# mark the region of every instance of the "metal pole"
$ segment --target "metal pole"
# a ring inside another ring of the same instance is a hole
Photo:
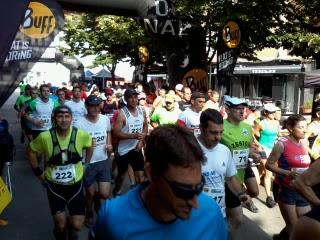
[[[8,187],[9,192],[10,190],[11,195],[13,195],[12,190],[11,180],[10,171],[11,162],[6,162],[7,169],[6,184]]]
[[[209,70],[209,86],[208,84],[210,90],[212,87],[212,64],[210,61]]]

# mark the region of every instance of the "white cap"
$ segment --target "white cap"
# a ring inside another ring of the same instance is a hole
[[[183,87],[183,84],[178,84],[175,86],[175,90],[180,91],[182,91]]]
[[[275,105],[271,103],[268,103],[264,105],[264,110],[268,111],[269,112],[275,112],[279,110],[279,108],[275,106]]]

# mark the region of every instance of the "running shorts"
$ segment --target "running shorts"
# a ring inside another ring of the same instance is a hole
[[[111,180],[111,165],[109,160],[103,160],[105,161],[94,162],[96,163],[91,163],[86,166],[85,172],[84,185],[85,187],[89,187],[96,182],[110,182]]]
[[[123,173],[127,171],[128,167],[129,163],[134,171],[143,171],[144,169],[144,158],[142,152],[143,151],[138,151],[132,150],[127,153],[127,154],[120,156],[115,159],[117,164],[118,170],[121,173]]]
[[[85,215],[85,199],[83,185],[82,180],[72,185],[64,185],[56,184],[48,181],[47,188],[47,193],[50,209],[53,216],[60,213],[65,212],[65,207],[67,206],[70,215]]]
[[[305,198],[300,195],[296,190],[283,186],[281,186],[278,195],[278,201],[280,201],[285,204],[290,205],[295,205],[298,207],[304,207],[309,205],[309,204]]]

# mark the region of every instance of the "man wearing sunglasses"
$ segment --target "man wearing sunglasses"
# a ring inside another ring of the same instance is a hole
[[[165,97],[165,105],[160,107],[156,108],[150,118],[152,127],[155,128],[159,126],[159,125],[170,124],[176,124],[178,120],[178,118],[181,112],[178,108],[175,107],[175,100],[173,95],[168,93]]]
[[[166,239],[178,239],[191,240],[200,239],[221,240],[228,239],[228,234],[225,222],[218,206],[211,198],[201,193],[204,185],[204,180],[201,174],[201,165],[205,162],[205,158],[199,145],[193,134],[187,129],[183,127],[174,125],[162,126],[153,130],[147,140],[145,153],[146,157],[145,169],[149,182],[142,184],[128,192],[127,194],[109,201],[102,206],[97,219],[96,230],[96,239],[150,239],[155,240]]]

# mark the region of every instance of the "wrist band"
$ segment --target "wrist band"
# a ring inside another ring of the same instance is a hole
[[[237,194],[238,198],[242,196],[242,195],[246,195],[246,192],[244,191],[239,193],[238,192],[238,196]]]
[[[41,167],[35,167],[37,168],[32,168],[33,171],[35,176],[39,176],[42,175],[43,171],[39,168]]]

